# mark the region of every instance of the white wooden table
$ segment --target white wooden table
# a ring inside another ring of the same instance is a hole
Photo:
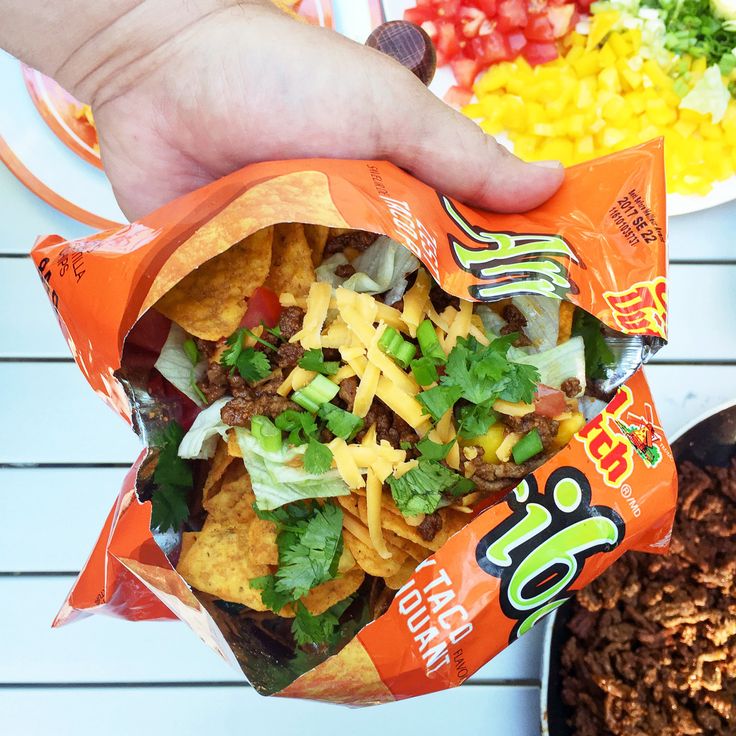
[[[426,736],[452,731],[456,736],[536,736],[539,732],[538,702],[541,631],[534,631],[501,654],[460,689],[402,703],[358,711],[323,705],[261,698],[181,623],[133,624],[97,617],[53,631],[49,625],[91,548],[128,465],[138,452],[137,438],[92,393],[73,364],[27,253],[37,234],[55,232],[71,237],[83,236],[89,229],[60,215],[23,188],[4,167],[0,169],[0,733],[9,736],[110,736],[169,732],[182,736],[223,733],[324,735],[334,733],[391,736],[416,731]],[[671,343],[648,370],[665,428],[671,432],[701,413],[736,396],[736,255],[732,243],[736,220],[736,203],[671,221]]]

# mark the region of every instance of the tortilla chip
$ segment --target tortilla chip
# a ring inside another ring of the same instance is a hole
[[[329,228],[324,226],[305,224],[304,229],[311,253],[312,263],[315,268],[322,263],[324,249],[329,235]]]
[[[246,539],[251,559],[258,564],[271,565],[278,565],[279,559],[279,553],[276,541],[277,535],[277,531],[273,522],[262,519],[255,515],[247,524]]]
[[[306,237],[303,225],[296,223],[285,223],[274,227],[273,254],[270,271],[264,285],[277,294],[288,292],[297,297],[308,295],[310,286],[315,280],[312,256]]]
[[[229,430],[227,434],[227,449],[230,456],[234,457],[243,458],[242,451],[237,440],[237,436],[233,430]]]
[[[157,302],[156,308],[191,334],[207,340],[216,340],[229,335],[239,326],[247,308],[246,300],[266,279],[271,261],[273,238],[273,228],[265,228],[237,243],[224,252],[204,263],[181,280]]]
[[[560,305],[559,316],[559,322],[557,344],[562,344],[570,339],[572,331],[572,325],[575,307],[572,303],[563,300]]]
[[[358,503],[358,499],[355,495],[351,493],[350,495],[342,496],[338,496],[337,499],[338,503],[347,511],[356,517],[359,517]]]
[[[192,587],[228,601],[244,604],[257,611],[268,610],[262,603],[260,591],[250,587],[249,580],[269,574],[269,568],[265,565],[254,562],[241,529],[236,526],[215,522],[209,518],[184,558],[179,561],[177,571]]]
[[[435,552],[455,533],[468,523],[469,519],[466,514],[442,508],[439,512],[444,524],[431,541],[424,540],[418,532],[416,527],[411,526],[401,517],[387,510],[383,506],[381,515],[383,528],[393,532],[400,537]]]
[[[359,566],[369,574],[378,577],[385,577],[395,575],[400,569],[406,557],[405,553],[393,549],[393,557],[384,560],[374,548],[367,545],[347,530],[343,530],[343,538],[346,545],[350,550]]]
[[[416,567],[416,562],[408,558],[402,565],[399,571],[395,575],[385,578],[386,585],[393,590],[397,590],[404,586],[411,577]]]
[[[179,561],[183,559],[196,541],[199,532],[182,532],[182,539],[179,557]]]
[[[311,590],[301,601],[312,615],[319,615],[335,604],[343,600],[354,593],[361,585],[364,579],[364,574],[362,570],[356,568],[339,577],[321,584]]]
[[[425,547],[403,538],[393,532],[384,529],[383,532],[385,541],[391,546],[396,547],[404,551],[411,558],[417,562],[424,561],[432,552]]]
[[[234,463],[228,469],[223,477],[221,487],[217,494],[203,502],[203,506],[209,515],[208,519],[221,522],[229,522],[233,524],[245,524],[255,517],[255,513],[252,507],[256,500],[251,485],[249,477],[242,463]]]
[[[228,448],[226,443],[220,440],[217,445],[215,453],[210,464],[208,474],[203,487],[203,502],[207,501],[209,497],[214,496],[219,489],[219,482],[233,459],[228,453]]]

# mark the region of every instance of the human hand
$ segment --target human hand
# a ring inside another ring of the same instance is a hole
[[[94,32],[64,58],[59,57],[54,77],[82,100],[91,102],[98,130],[102,159],[121,208],[133,220],[178,196],[255,161],[316,157],[388,159],[450,196],[481,207],[499,211],[523,211],[537,206],[555,192],[565,175],[561,167],[526,164],[512,155],[474,124],[433,96],[413,74],[385,55],[328,31],[300,23],[275,8],[268,0],[201,0],[176,7],[168,0],[145,0],[131,4],[129,0],[114,0],[121,15]]]

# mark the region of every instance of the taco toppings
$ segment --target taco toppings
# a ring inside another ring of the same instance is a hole
[[[260,231],[191,273],[156,306],[172,323],[154,368],[198,412],[186,433],[172,424],[162,436],[154,482],[152,526],[179,529],[189,510],[177,570],[193,587],[226,601],[293,619],[291,629],[296,645],[330,644],[345,610],[367,576],[382,578],[389,590],[403,586],[417,565],[462,527],[479,502],[491,503],[565,445],[584,422],[580,404],[588,380],[613,361],[596,320],[559,300],[525,295],[490,304],[462,301],[442,291],[408,249],[384,236],[291,223]],[[205,470],[192,474],[189,461],[204,461]],[[228,274],[244,274],[240,284],[229,285]]]

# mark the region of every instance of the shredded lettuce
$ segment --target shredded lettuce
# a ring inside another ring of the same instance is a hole
[[[315,271],[317,280],[330,283],[333,287],[342,286],[357,292],[372,294],[386,293],[384,298],[385,304],[392,304],[402,297],[407,287],[407,276],[417,270],[420,262],[406,247],[386,236],[381,236],[351,263],[357,272],[346,278],[338,276],[335,272],[337,267],[348,263],[347,259],[342,253],[336,254],[327,259]]]
[[[571,339],[551,349],[536,354],[528,355],[513,348],[509,349],[508,357],[515,362],[535,366],[539,372],[541,383],[554,388],[559,388],[566,379],[575,378],[579,381],[581,389],[578,395],[582,395],[586,386],[586,374],[584,342],[582,337],[572,337]]]
[[[688,109],[706,115],[711,115],[712,123],[717,124],[722,120],[726,112],[730,99],[730,94],[728,88],[723,80],[719,66],[714,64],[707,69],[701,78],[681,101],[679,105],[680,109]]]
[[[228,427],[221,419],[220,412],[223,406],[233,399],[229,395],[217,400],[200,412],[179,445],[178,453],[179,457],[187,459],[210,459],[215,452],[218,435],[224,438]]]
[[[200,360],[197,364],[193,365],[183,346],[190,337],[179,325],[172,323],[167,339],[162,348],[154,367],[161,373],[163,377],[200,407],[205,405],[201,397],[194,388],[195,382],[201,380],[206,371],[206,360]]]
[[[541,296],[519,296],[512,298],[512,303],[526,318],[527,324],[523,329],[524,333],[532,343],[530,352],[543,352],[552,348],[556,345],[559,328],[560,301],[551,297]]]
[[[298,458],[302,458],[306,450],[306,444],[299,447],[283,447],[277,452],[267,452],[247,429],[236,427],[235,433],[259,508],[264,511],[270,511],[291,502],[308,499],[348,495],[350,491],[337,470],[332,470],[319,474],[311,474],[305,471],[302,462],[294,462]]]
[[[482,304],[476,307],[476,312],[480,317],[485,331],[489,338],[495,338],[500,336],[502,328],[506,326],[506,322],[500,315],[495,312],[487,305]]]

